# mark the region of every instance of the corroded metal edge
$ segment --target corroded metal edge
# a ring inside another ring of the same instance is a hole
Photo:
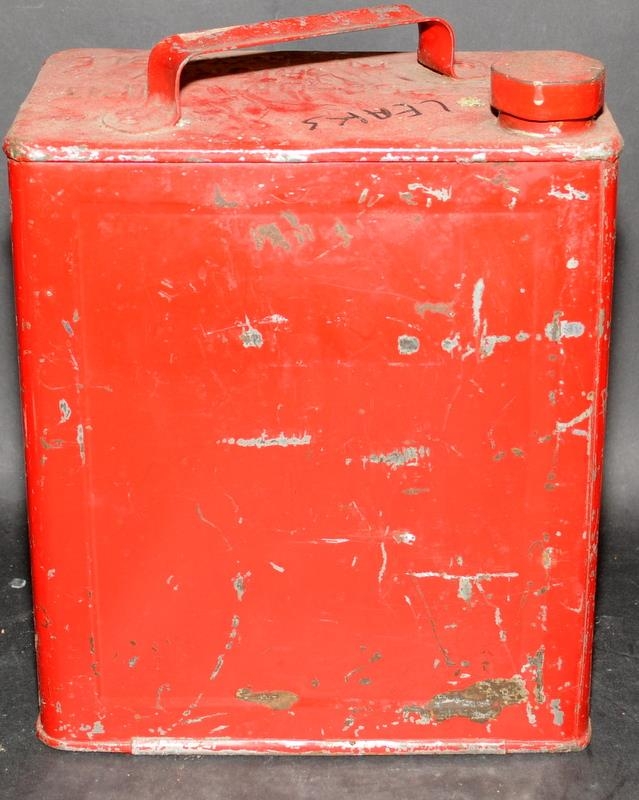
[[[587,747],[591,737],[591,722],[582,736],[567,740],[435,740],[338,739],[330,740],[301,740],[212,738],[198,739],[162,737],[135,737],[129,740],[109,741],[99,740],[65,740],[50,736],[44,729],[38,716],[36,727],[37,737],[46,745],[61,750],[81,752],[117,752],[138,755],[329,755],[337,756],[360,755],[417,755],[460,754],[505,755],[512,753],[554,753],[579,751]]]
[[[3,148],[8,160],[35,163],[109,163],[113,164],[174,163],[180,164],[193,163],[290,163],[401,162],[426,162],[471,164],[500,162],[547,161],[565,160],[571,162],[617,160],[623,148],[623,141],[620,136],[591,144],[553,142],[534,139],[535,145],[514,140],[511,147],[480,148],[476,147],[426,148],[361,147],[340,146],[309,149],[213,149],[205,151],[189,150],[179,153],[158,147],[143,151],[134,149],[103,147],[90,148],[84,145],[43,145],[27,143],[14,136],[10,130],[5,140]]]

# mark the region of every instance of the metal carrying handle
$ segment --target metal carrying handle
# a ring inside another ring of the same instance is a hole
[[[417,23],[419,31],[417,58],[421,64],[448,76],[454,76],[455,39],[452,26],[443,19],[425,16],[406,5],[390,5],[267,21],[254,24],[173,35],[157,43],[150,51],[147,68],[147,98],[144,107],[137,113],[130,113],[117,119],[117,127],[123,130],[147,131],[173,125],[180,119],[180,75],[188,61],[203,59],[240,49],[251,48],[324,36]]]

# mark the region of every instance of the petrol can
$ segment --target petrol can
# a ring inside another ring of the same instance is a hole
[[[604,102],[604,67],[595,59],[569,52],[455,52],[452,26],[400,4],[171,36],[150,50],[79,49],[58,53],[47,61],[7,137],[40,701],[38,736],[59,749],[149,753],[276,753],[329,754],[554,751],[579,749],[588,743],[590,675],[615,223],[617,163],[622,141]],[[263,51],[264,46],[324,35],[409,24],[416,26],[418,52]]]

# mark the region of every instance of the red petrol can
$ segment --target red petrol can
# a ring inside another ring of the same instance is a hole
[[[604,67],[589,57],[566,53],[455,53],[451,26],[403,6],[390,6],[173,36],[151,50],[72,50],[49,59],[8,136],[35,613],[41,707],[37,733],[46,743],[66,749],[169,753],[398,753],[548,751],[580,748],[588,742],[590,671],[614,236],[619,133],[603,103]],[[420,40],[416,53],[241,52],[278,42],[400,24],[416,24]]]

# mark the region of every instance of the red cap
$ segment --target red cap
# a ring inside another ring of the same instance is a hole
[[[492,106],[504,114],[533,122],[557,122],[575,120],[585,120],[596,116],[603,107],[604,99],[605,69],[600,61],[576,53],[561,51],[525,51],[505,54],[493,63],[491,73]]]

